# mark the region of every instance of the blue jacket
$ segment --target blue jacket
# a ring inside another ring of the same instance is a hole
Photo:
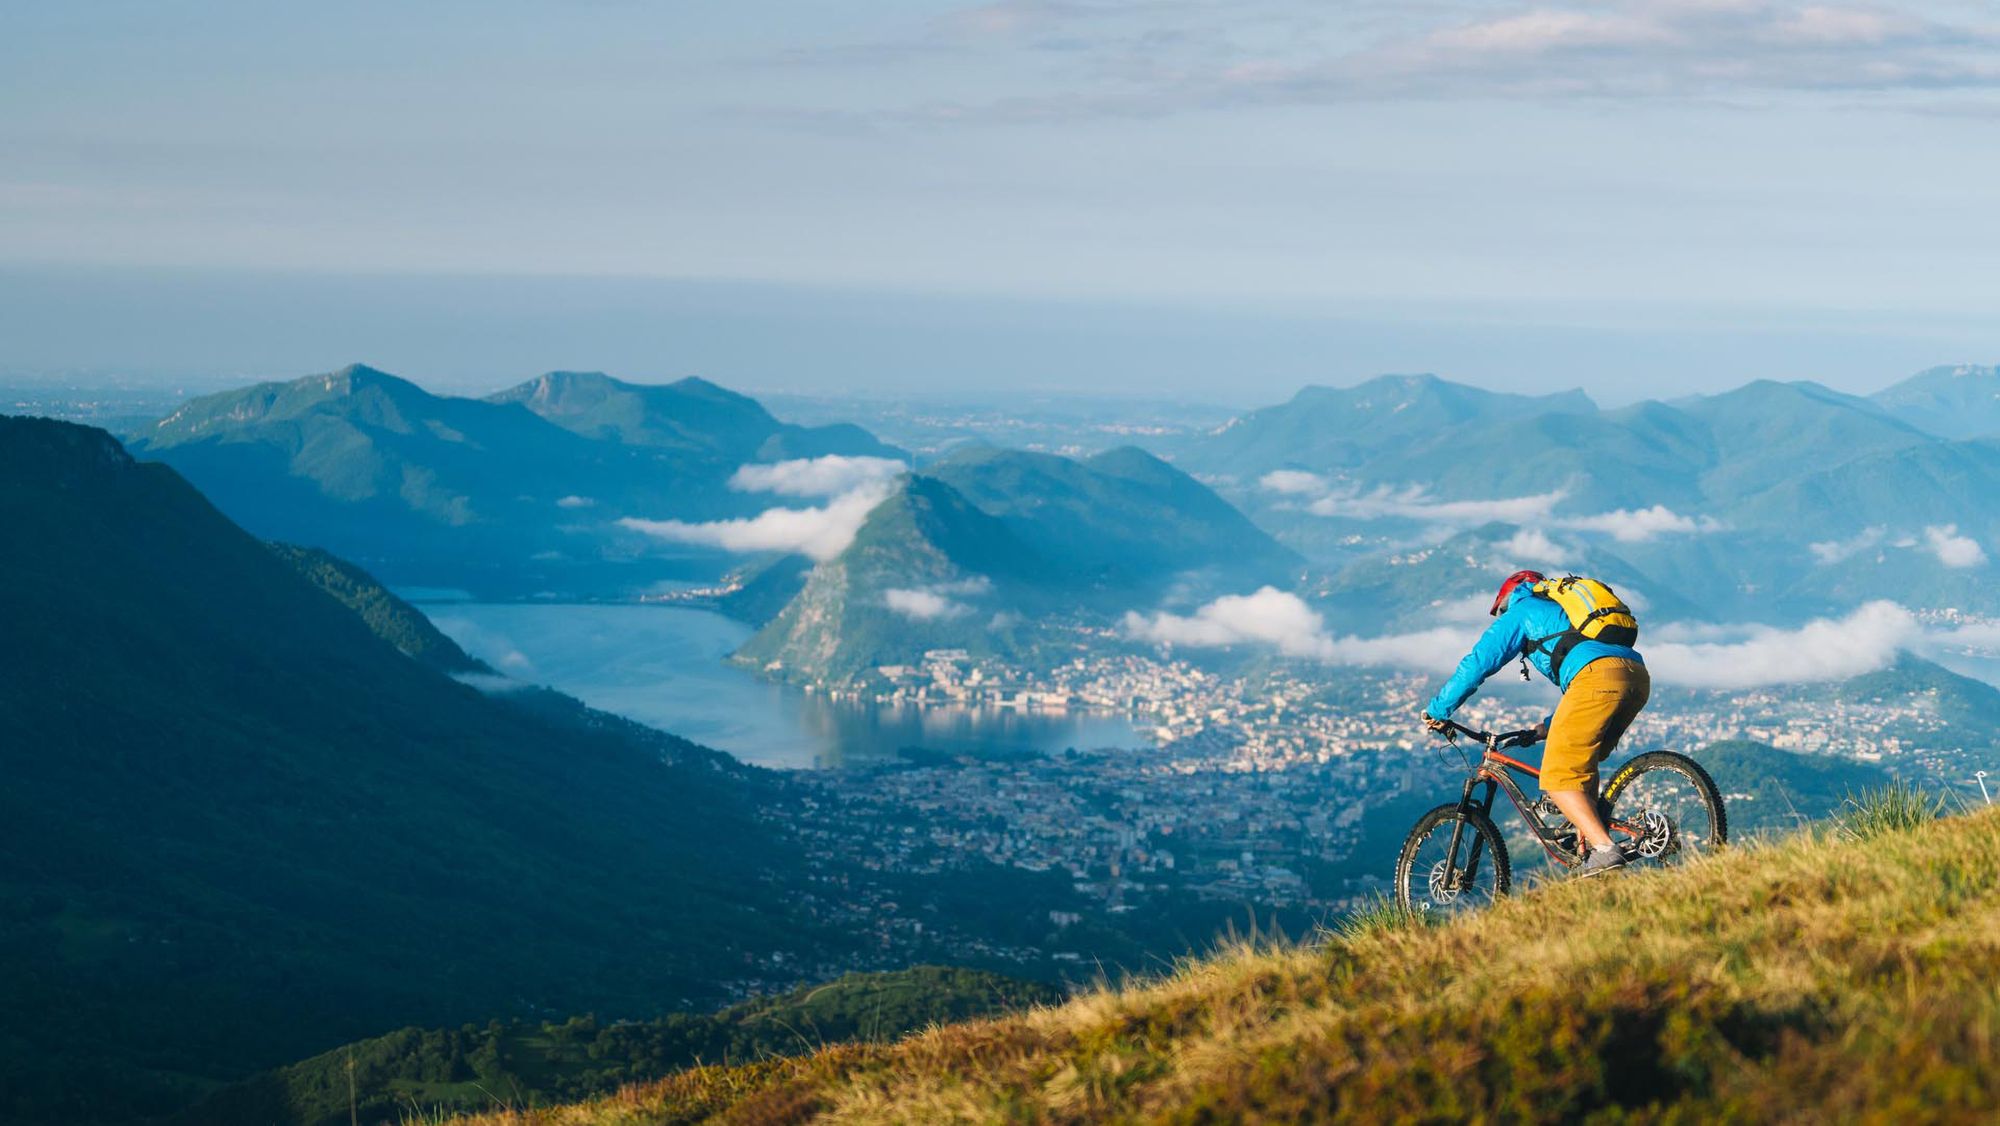
[[[1487,628],[1425,710],[1432,718],[1447,719],[1472,696],[1484,681],[1531,648],[1537,640],[1561,635],[1570,628],[1569,619],[1560,606],[1523,586],[1514,592],[1506,610]],[[1555,676],[1547,646],[1528,655],[1529,663],[1563,691],[1580,670],[1599,658],[1615,657],[1644,662],[1634,648],[1586,640],[1572,648],[1564,661],[1561,680]]]

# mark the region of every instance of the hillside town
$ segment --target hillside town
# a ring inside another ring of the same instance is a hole
[[[1207,671],[1189,662],[1129,654],[1079,659],[1034,676],[952,650],[938,650],[915,666],[882,668],[880,703],[920,707],[1086,709],[1126,714],[1152,736],[1150,745],[992,758],[914,754],[894,764],[808,775],[799,826],[829,860],[882,870],[935,873],[974,857],[997,865],[1067,873],[1077,888],[1110,910],[1170,888],[1219,899],[1321,911],[1341,910],[1385,889],[1397,840],[1421,809],[1452,797],[1465,766],[1415,722],[1434,680],[1401,671],[1341,670],[1334,685],[1324,669],[1284,666],[1245,676]],[[1626,749],[1698,749],[1721,740],[1750,740],[1793,752],[1831,755],[1946,779],[1971,773],[1991,758],[1991,748],[1956,745],[1934,690],[1876,702],[1790,688],[1730,693],[1664,693],[1627,735]],[[1526,728],[1541,720],[1552,697],[1506,686],[1469,704],[1462,719],[1493,731]]]

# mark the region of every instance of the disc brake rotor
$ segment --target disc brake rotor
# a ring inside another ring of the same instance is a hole
[[[1636,850],[1639,856],[1649,859],[1658,859],[1678,849],[1679,844],[1677,827],[1672,818],[1656,810],[1647,810],[1637,820],[1643,831],[1636,841]]]
[[[1428,878],[1429,893],[1432,901],[1441,904],[1447,904],[1455,901],[1459,893],[1458,889],[1450,886],[1448,871],[1448,861],[1440,860],[1432,868]]]

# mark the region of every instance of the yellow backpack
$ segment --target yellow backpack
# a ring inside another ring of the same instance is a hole
[[[1565,611],[1572,628],[1560,634],[1533,640],[1532,648],[1549,652],[1553,672],[1559,680],[1562,665],[1569,652],[1580,642],[1587,640],[1628,647],[1635,645],[1638,637],[1638,624],[1633,613],[1608,585],[1601,581],[1571,574],[1558,579],[1538,581],[1531,586],[1533,593],[1549,598]]]

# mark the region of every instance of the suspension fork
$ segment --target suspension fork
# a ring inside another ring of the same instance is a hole
[[[1463,870],[1458,864],[1459,849],[1468,820],[1462,816],[1455,819],[1447,854],[1447,886],[1461,890],[1463,886],[1470,886],[1476,876],[1484,839],[1478,834],[1474,834]],[[1459,810],[1462,815],[1475,811],[1487,816],[1496,797],[1497,783],[1476,773],[1467,778],[1459,801]],[[1474,792],[1482,783],[1486,788],[1482,799],[1474,799]]]

